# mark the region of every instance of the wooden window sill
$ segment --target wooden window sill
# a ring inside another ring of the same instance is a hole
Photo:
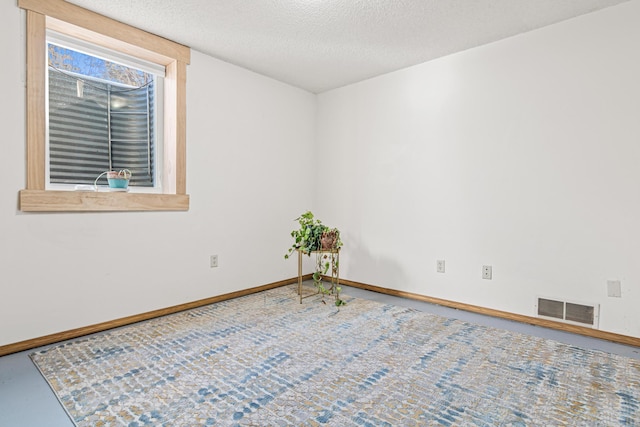
[[[189,207],[189,195],[183,194],[122,193],[69,191],[55,191],[26,189],[19,192],[19,210],[26,212],[83,212],[118,211],[187,211]]]

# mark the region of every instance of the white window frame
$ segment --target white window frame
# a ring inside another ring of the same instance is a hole
[[[189,210],[189,197],[186,193],[186,66],[190,61],[190,48],[148,33],[61,0],[18,0],[18,6],[26,10],[27,32],[27,174],[26,189],[19,191],[19,210],[30,212],[63,211],[135,211],[158,210]],[[46,90],[45,79],[47,70],[46,33],[47,29],[78,39],[164,66],[166,71],[163,105],[164,109],[162,185],[162,193],[119,193],[51,190],[46,188]]]
[[[163,103],[159,101],[164,99],[164,80],[166,73],[164,66],[147,61],[81,40],[47,29],[46,34],[46,45],[52,44],[105,60],[113,62],[154,75],[156,80],[155,87],[156,92],[154,106],[155,115],[154,126],[155,144],[154,157],[154,187],[129,186],[128,191],[140,193],[162,193],[163,145],[163,134],[164,112]],[[45,190],[53,190],[74,191],[78,188],[86,188],[86,185],[51,183],[50,179],[49,116],[49,101],[48,74],[47,72],[45,96],[45,103],[47,124],[46,129]]]

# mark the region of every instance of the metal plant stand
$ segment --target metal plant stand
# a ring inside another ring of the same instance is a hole
[[[330,295],[334,295],[337,291],[339,284],[339,260],[340,248],[337,249],[332,249],[312,251],[310,252],[312,253],[329,256],[331,258],[328,272],[329,274],[324,276],[325,278],[330,277],[330,287],[327,289]],[[306,295],[303,295],[302,290],[302,260],[303,255],[309,255],[309,252],[298,250],[298,294],[300,298],[300,303],[302,304],[302,299],[320,294],[320,290],[314,293]]]

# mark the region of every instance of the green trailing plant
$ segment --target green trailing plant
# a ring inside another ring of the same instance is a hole
[[[338,249],[342,247],[342,243],[339,230],[335,228],[331,228],[323,224],[319,219],[315,218],[311,211],[307,211],[294,220],[300,225],[298,229],[291,231],[290,235],[294,240],[293,244],[288,250],[284,257],[288,259],[294,252],[299,250],[308,255],[312,252],[324,249]],[[323,237],[326,242],[332,241],[328,246],[323,247]]]
[[[309,256],[314,252],[316,256],[315,270],[312,276],[314,284],[318,291],[323,296],[322,300],[325,304],[324,295],[335,295],[335,305],[339,307],[346,304],[345,300],[340,299],[340,294],[341,288],[332,283],[328,288],[323,282],[323,278],[331,270],[331,277],[336,277],[338,270],[338,260],[334,253],[330,252],[332,250],[341,249],[342,243],[340,236],[340,231],[336,228],[330,228],[317,219],[311,211],[307,211],[294,220],[298,222],[299,228],[290,233],[293,239],[293,243],[284,256],[287,260],[294,252],[299,251]],[[323,250],[329,253],[321,252]]]
[[[326,304],[324,297],[327,295],[334,295],[335,299],[334,303],[338,307],[346,304],[346,302],[340,298],[341,287],[330,283],[328,288],[324,285],[323,278],[331,270],[331,276],[333,277],[337,276],[338,266],[338,260],[334,253],[326,253],[316,252],[316,267],[312,277],[314,284],[320,294],[322,294],[322,302]]]

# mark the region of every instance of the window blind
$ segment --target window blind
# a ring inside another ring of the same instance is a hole
[[[49,68],[49,109],[48,113],[49,145],[49,178],[51,183],[66,184],[93,184],[97,176],[108,170],[129,169],[133,174],[129,185],[146,186],[153,186],[155,149],[153,115],[155,90],[153,84],[137,89],[131,89],[82,76],[78,77]],[[78,87],[79,78],[84,82],[81,92]]]

